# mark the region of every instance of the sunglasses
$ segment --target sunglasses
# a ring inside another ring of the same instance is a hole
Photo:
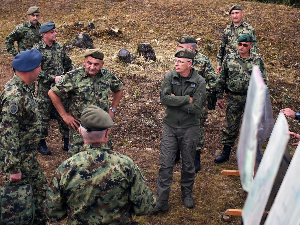
[[[250,44],[246,44],[238,43],[238,46],[248,47],[249,45]]]

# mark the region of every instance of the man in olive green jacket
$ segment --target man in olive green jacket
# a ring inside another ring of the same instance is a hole
[[[166,115],[163,120],[163,129],[161,143],[160,167],[157,182],[157,203],[153,211],[154,214],[164,211],[168,211],[169,207],[168,201],[170,190],[170,186],[172,183],[173,169],[175,162],[176,153],[178,148],[180,149],[182,156],[181,189],[184,206],[188,208],[193,208],[194,204],[191,196],[194,182],[195,174],[194,160],[199,137],[200,125],[200,121],[199,117],[202,111],[203,105],[205,103],[206,85],[205,81],[192,67],[194,57],[195,53],[189,49],[185,49],[178,51],[175,55],[175,70],[168,72],[165,76],[161,88],[161,104],[166,105]]]

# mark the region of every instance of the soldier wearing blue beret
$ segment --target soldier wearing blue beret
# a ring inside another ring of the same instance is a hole
[[[39,142],[41,134],[40,117],[37,111],[38,106],[32,90],[30,86],[37,78],[41,69],[40,65],[42,57],[39,51],[34,49],[20,52],[14,59],[12,63],[15,73],[12,79],[7,82],[0,96],[1,113],[0,128],[0,141],[1,145],[0,158],[0,164],[2,169],[6,175],[7,182],[29,181],[33,192],[33,197],[35,208],[35,219],[33,224],[46,224],[46,217],[42,205],[45,198],[45,194],[47,186],[47,181],[40,166],[35,152],[38,141]],[[22,221],[18,214],[14,212],[12,221]]]
[[[40,42],[34,45],[33,48],[39,50],[42,56],[42,60],[41,65],[42,71],[38,77],[37,96],[40,100],[39,103],[40,103],[39,107],[42,118],[42,138],[38,146],[38,151],[42,154],[46,155],[50,155],[51,153],[46,144],[45,140],[48,135],[48,128],[51,117],[54,113],[58,121],[59,127],[64,143],[63,150],[68,151],[69,139],[69,128],[58,114],[49,97],[48,92],[52,84],[56,82],[54,81],[65,73],[75,69],[70,58],[66,53],[61,43],[57,42],[56,39],[57,34],[55,24],[52,20],[42,25],[40,29],[40,33],[42,34],[43,38]],[[64,103],[67,109],[67,101],[65,98]]]

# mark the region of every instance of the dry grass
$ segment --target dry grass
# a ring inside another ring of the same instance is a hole
[[[126,85],[123,97],[112,134],[116,150],[133,158],[145,175],[148,184],[152,191],[156,193],[156,179],[158,171],[159,147],[162,118],[164,114],[164,108],[158,104],[159,89],[163,75],[173,67],[173,56],[176,50],[177,40],[180,36],[188,34],[200,39],[198,46],[200,52],[208,56],[216,69],[216,54],[223,29],[230,22],[228,12],[231,5],[238,3],[245,9],[245,20],[255,27],[258,39],[259,52],[265,63],[275,117],[281,108],[291,107],[299,111],[300,51],[300,16],[299,9],[273,4],[264,4],[255,2],[226,0],[189,0],[185,1],[173,0],[160,1],[156,0],[127,0],[123,1],[95,0],[86,1],[80,0],[58,0],[54,1],[46,0],[2,0],[0,11],[0,62],[1,90],[6,81],[12,76],[10,64],[13,58],[5,52],[4,40],[14,27],[26,19],[24,14],[29,6],[38,5],[42,11],[40,21],[43,23],[52,20],[56,22],[58,33],[58,40],[62,43],[70,42],[76,33],[87,32],[85,28],[81,30],[76,29],[72,26],[74,22],[80,22],[86,25],[90,22],[95,23],[96,31],[92,35],[95,47],[99,48],[105,53],[105,67],[115,72],[118,77],[122,78]],[[218,109],[209,113],[206,129],[206,147],[202,155],[202,169],[196,176],[193,197],[197,206],[191,210],[183,208],[180,195],[180,164],[176,166],[170,199],[171,211],[157,216],[146,216],[135,218],[142,224],[226,224],[221,219],[221,213],[228,208],[242,208],[246,196],[242,189],[238,177],[227,177],[219,175],[222,169],[237,169],[235,157],[232,155],[230,162],[220,165],[214,165],[213,160],[220,148],[221,131],[224,127],[224,111]],[[46,157],[39,155],[43,168],[47,173],[47,178],[50,179],[63,154],[59,149],[62,143],[57,135],[57,129],[53,125],[49,139],[49,143],[58,143],[50,146],[55,156]],[[139,42],[149,42],[155,50],[157,62],[147,61],[135,54]],[[127,49],[137,57],[132,64],[126,65],[118,61],[117,56],[118,51],[123,48]],[[68,52],[74,63],[78,66],[82,63],[82,49],[74,48]],[[106,30],[111,26],[118,27],[123,34],[117,37],[107,35]],[[291,130],[299,132],[299,125],[293,121],[289,120]],[[240,218],[232,218],[232,224],[239,224]]]

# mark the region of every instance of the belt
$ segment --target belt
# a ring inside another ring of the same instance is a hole
[[[226,93],[230,95],[246,96],[247,94],[247,92],[233,92],[227,89],[226,91],[225,89],[225,93]]]

